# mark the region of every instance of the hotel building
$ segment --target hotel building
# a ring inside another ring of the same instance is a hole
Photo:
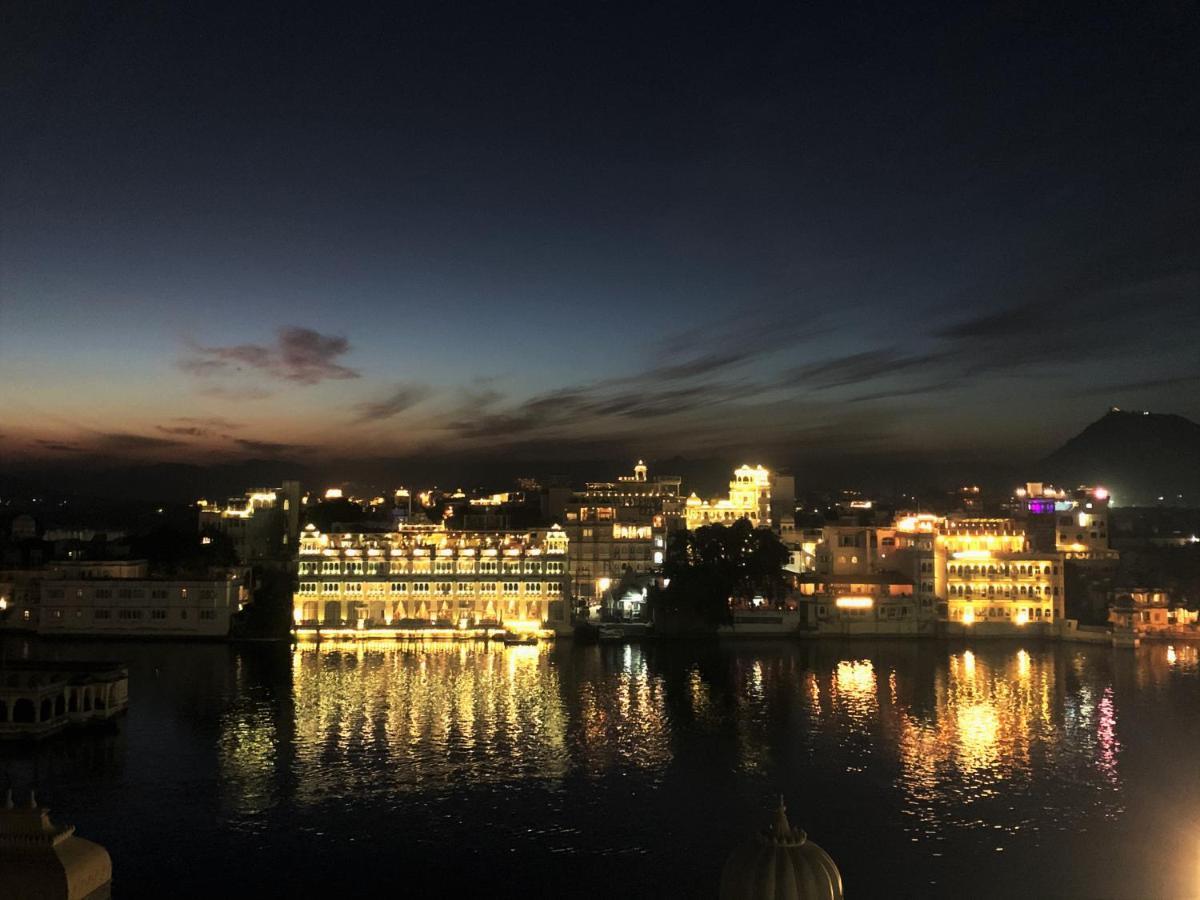
[[[1004,518],[965,518],[946,520],[940,524],[934,544],[931,574],[939,590],[938,616],[953,625],[976,626],[976,631],[1038,623],[1049,624],[1062,619],[1064,614],[1064,578],[1062,553],[1032,550],[1026,532],[1016,520]]]
[[[924,514],[901,516],[890,526],[827,525],[814,553],[815,569],[798,577],[799,590],[812,609],[809,619],[821,630],[854,633],[933,633],[938,627],[955,631],[969,628],[978,633],[1006,633],[1038,623],[1050,628],[1064,617],[1063,554],[1033,549],[1020,522],[1005,518],[945,518]]]
[[[512,630],[565,629],[570,625],[563,594],[567,576],[568,536],[558,525],[544,530],[493,532],[452,531],[440,526],[408,526],[392,532],[323,534],[310,525],[302,531],[299,542],[298,585],[293,602],[293,617],[297,633],[346,629],[385,636],[402,629],[503,627]]]

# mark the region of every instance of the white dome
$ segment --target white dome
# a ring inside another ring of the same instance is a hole
[[[31,794],[29,806],[19,808],[14,805],[10,790],[0,814],[0,883],[4,888],[4,896],[68,900],[109,896],[112,870],[109,854],[99,845],[75,836],[73,826],[57,827],[50,821],[47,808],[39,807]]]
[[[728,858],[723,869],[720,887],[720,900],[842,900],[843,892],[840,872],[830,856],[816,844],[808,840],[804,831],[790,827],[786,815],[786,810],[781,796],[775,824],[759,832],[736,849]]]

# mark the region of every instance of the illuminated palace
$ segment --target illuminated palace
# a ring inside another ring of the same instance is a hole
[[[728,498],[718,498],[706,501],[694,493],[687,498],[685,508],[686,527],[690,530],[712,524],[729,525],[740,519],[748,519],[754,527],[771,525],[771,493],[772,477],[770,471],[760,465],[753,467],[744,465],[734,471],[734,478],[729,484]]]
[[[496,627],[511,630],[565,630],[569,624],[564,599],[568,538],[560,528],[518,532],[450,531],[441,526],[406,526],[392,532],[324,534],[309,525],[300,533],[297,591],[294,595],[293,615],[297,633],[349,629],[365,634],[390,636],[403,629],[466,629]]]

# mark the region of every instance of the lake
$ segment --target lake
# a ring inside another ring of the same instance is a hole
[[[0,747],[0,762],[20,793],[33,781],[55,817],[111,851],[116,897],[452,895],[715,896],[722,861],[752,830],[769,824],[779,793],[786,797],[790,818],[838,861],[849,897],[1200,897],[1200,657],[1196,644],[1149,644],[1136,651],[1040,642],[835,641],[512,647],[468,643],[298,646],[34,641],[9,638],[3,644],[6,655],[121,660],[130,666],[130,710],[113,731],[69,733],[35,748]]]

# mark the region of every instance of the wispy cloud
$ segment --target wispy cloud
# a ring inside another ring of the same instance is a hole
[[[82,452],[84,448],[76,444],[66,442],[44,439],[38,439],[34,443],[41,448],[53,452],[66,452],[71,453]]]
[[[179,446],[180,442],[177,440],[142,434],[119,432],[101,432],[96,434],[93,440],[93,445],[97,450],[111,452],[125,451],[132,452],[170,448]]]
[[[372,422],[391,418],[419,404],[431,394],[431,390],[427,385],[415,383],[403,383],[398,385],[386,396],[378,400],[364,402],[356,405],[354,422]]]
[[[278,379],[308,385],[328,380],[359,378],[359,372],[337,361],[351,350],[348,340],[344,336],[324,335],[311,329],[298,327],[282,327],[278,332],[274,345],[248,344],[219,347],[194,345],[189,348],[188,354],[178,361],[178,366],[185,371],[202,378],[235,372],[258,371]]]
[[[155,425],[157,431],[171,436],[200,438],[205,437],[229,437],[228,432],[237,430],[243,427],[240,423],[233,422],[220,417],[176,417],[171,420],[172,424]]]
[[[274,456],[305,451],[312,448],[305,445],[289,443],[265,441],[239,438],[233,442],[241,449],[257,455]]]

